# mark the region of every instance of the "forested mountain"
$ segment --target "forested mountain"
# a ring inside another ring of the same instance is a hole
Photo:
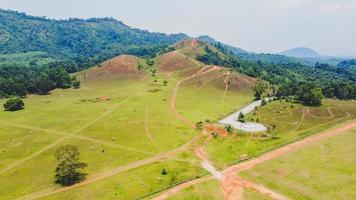
[[[68,60],[78,63],[85,63],[89,66],[122,53],[132,54],[140,56],[152,55],[159,51],[165,46],[169,45],[189,37],[184,34],[173,34],[169,35],[162,33],[154,33],[130,27],[119,21],[112,18],[94,18],[85,20],[81,19],[58,20],[54,20],[41,17],[33,17],[20,12],[0,10],[0,54],[7,54],[0,56],[4,63],[8,57],[13,57],[22,56],[23,53],[34,52],[41,56],[39,60],[45,59]]]
[[[290,57],[307,58],[312,58],[319,57],[320,55],[320,54],[313,50],[309,48],[303,47],[299,47],[301,48],[295,48],[284,51],[279,53],[281,55],[290,56]]]
[[[337,66],[340,67],[356,67],[356,59],[352,59],[351,60],[347,60],[341,61],[340,64],[339,62]]]
[[[278,95],[285,96],[305,95],[304,90],[312,90],[316,93],[322,92],[325,97],[335,97],[341,99],[356,99],[356,72],[355,70],[337,67],[327,64],[323,64],[317,63],[313,66],[303,64],[295,62],[285,63],[270,63],[259,61],[247,60],[242,56],[234,54],[222,45],[218,44],[213,46],[220,51],[218,53],[207,46],[205,50],[206,53],[198,57],[197,59],[207,64],[218,65],[232,68],[244,74],[266,80],[278,86]]]
[[[215,45],[219,43],[225,47],[225,48],[229,50],[233,53],[238,54],[246,54],[250,53],[248,52],[243,49],[226,44],[222,43],[221,43],[217,41],[213,38],[207,35],[203,35],[196,38],[199,40],[210,44],[215,44]]]

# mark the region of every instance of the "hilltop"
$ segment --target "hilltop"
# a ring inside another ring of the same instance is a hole
[[[320,57],[320,54],[313,50],[309,48],[305,47],[298,47],[300,48],[295,48],[284,51],[279,53],[281,55],[289,56],[291,57],[308,58]]]

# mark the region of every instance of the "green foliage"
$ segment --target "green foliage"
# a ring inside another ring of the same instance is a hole
[[[241,112],[240,112],[238,117],[238,121],[243,122],[241,123],[245,123],[245,115]]]
[[[166,169],[164,168],[163,167],[161,174],[163,175],[167,175],[168,173]]]
[[[306,83],[306,84],[301,85],[298,91],[297,96],[298,100],[302,101],[304,104],[309,105],[321,105],[321,101],[323,98],[323,96],[321,88],[313,86],[314,85],[310,83]]]
[[[64,66],[60,63],[56,63],[59,65],[53,63],[49,66],[41,68],[35,67],[0,67],[0,95],[7,97],[13,95],[22,97],[29,93],[46,94],[52,90],[56,88],[70,88],[72,84],[72,79],[69,74],[67,70],[71,70],[69,66]]]
[[[56,183],[63,185],[71,185],[76,183],[79,182],[85,178],[85,174],[78,171],[80,169],[87,167],[86,163],[79,162],[79,156],[80,154],[77,147],[76,146],[68,145],[67,145],[59,147],[56,151],[55,156],[59,164],[58,165],[55,170],[56,174],[55,173]]]
[[[75,89],[79,89],[80,87],[80,81],[75,80],[75,81],[72,82],[73,88]]]
[[[265,84],[261,81],[259,80],[257,83],[252,89],[254,92],[255,99],[257,100],[261,99],[261,98],[266,91],[267,88],[266,88]]]
[[[200,121],[198,122],[197,122],[195,127],[196,127],[197,130],[202,130],[203,128],[203,123],[204,122]]]
[[[20,110],[24,108],[24,103],[21,98],[17,97],[13,98],[11,98],[5,102],[3,106],[6,111],[15,111]]]
[[[233,133],[234,130],[232,126],[230,125],[226,125],[225,128],[226,131],[230,133]]]
[[[0,26],[2,28],[0,43],[0,54],[13,54],[27,52],[42,52],[33,56],[40,57],[39,61],[44,60],[41,58],[60,60],[69,60],[87,66],[93,66],[96,64],[120,54],[130,54],[140,56],[153,56],[167,47],[172,44],[188,37],[184,34],[173,34],[169,35],[162,33],[154,33],[138,29],[132,28],[119,21],[112,18],[95,18],[84,20],[80,19],[58,20],[53,20],[40,17],[29,16],[23,13],[1,10],[0,8]],[[26,60],[26,64],[28,67],[31,60]]]
[[[356,71],[350,67],[349,69],[337,67],[333,67],[327,64],[320,64],[318,63],[314,66],[306,65],[299,62],[291,62],[273,63],[263,62],[260,60],[250,60],[246,59],[241,55],[238,56],[232,53],[221,45],[215,45],[213,46],[221,52],[214,51],[207,46],[205,49],[205,54],[197,57],[198,60],[206,64],[217,65],[233,68],[239,72],[254,77],[256,77],[269,82],[278,86],[277,96],[297,96],[299,85],[308,82],[313,84],[315,88],[321,88],[323,95],[330,97],[334,97],[342,99],[356,99]],[[261,97],[261,88],[254,88],[256,97]]]
[[[164,80],[163,82],[163,86],[167,86],[168,82],[168,80]]]

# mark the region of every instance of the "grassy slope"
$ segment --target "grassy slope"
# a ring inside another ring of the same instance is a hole
[[[78,146],[81,153],[81,160],[87,163],[89,167],[85,169],[89,179],[96,174],[103,173],[111,169],[173,149],[187,142],[199,133],[177,118],[170,108],[170,100],[177,81],[184,78],[184,73],[159,74],[154,77],[149,74],[149,68],[142,59],[125,56],[125,59],[116,58],[105,63],[100,66],[77,74],[82,83],[80,89],[54,90],[51,95],[41,96],[32,95],[24,99],[26,105],[26,109],[16,112],[0,112],[0,120],[1,156],[0,170],[5,170],[8,166],[17,165],[0,175],[1,189],[0,187],[0,199],[11,199],[42,190],[53,190],[60,187],[54,183],[53,171],[56,165],[54,152],[57,147],[64,144],[72,144]],[[120,194],[123,198],[134,198],[164,187],[181,180],[197,176],[203,172],[200,167],[195,167],[194,159],[191,155],[183,159],[193,163],[193,165],[179,161],[169,161],[168,165],[175,175],[174,181],[157,182],[157,176],[151,171],[160,171],[165,162],[160,161],[156,163],[139,167],[132,172],[117,174],[125,182],[130,182],[130,173],[143,174],[138,176],[137,181],[131,185],[125,183]],[[188,105],[193,102],[202,106],[187,113],[183,112],[187,117],[194,116],[193,120],[203,120],[207,118],[212,118],[239,106],[231,103],[229,108],[222,107],[204,111],[217,102],[221,102],[219,97],[213,102],[206,102],[198,96],[184,96],[188,91],[190,87],[185,87],[178,92],[177,104]],[[61,198],[63,194],[72,197],[88,194],[101,196],[106,189],[114,187],[116,179],[112,177],[60,194],[53,195],[53,198]],[[213,93],[223,89],[212,83],[200,89],[200,95],[208,95],[213,98]],[[226,96],[237,102],[244,98],[250,98],[250,96],[238,96],[245,90],[235,90]],[[54,143],[55,144],[39,154],[23,162],[23,160]],[[144,71],[137,71],[138,62],[144,67]],[[168,85],[163,87],[163,80],[168,80]],[[62,141],[60,139],[71,134],[75,134]],[[111,192],[107,198],[115,198]],[[110,100],[104,101],[99,100],[110,97]],[[99,189],[91,193],[93,187]],[[147,183],[142,186],[141,181]]]
[[[222,199],[224,198],[222,193],[220,190],[220,185],[219,181],[215,180],[211,180],[189,187],[184,189],[179,192],[173,196],[167,199],[170,200],[213,200]]]
[[[323,140],[292,153],[279,158],[257,166],[253,169],[243,173],[243,176],[254,181],[261,183],[269,188],[286,195],[293,199],[356,199],[356,172],[355,168],[356,160],[354,154],[356,150],[354,143],[356,136],[356,129],[347,131],[345,134]]]
[[[259,118],[260,122],[269,125],[276,125],[277,128],[275,132],[280,138],[278,139],[273,139],[270,137],[262,137],[263,133],[259,134],[247,134],[239,132],[236,136],[236,134],[232,135],[227,138],[218,137],[211,141],[206,148],[215,164],[220,167],[226,166],[244,157],[255,155],[276,147],[277,146],[292,141],[301,137],[315,133],[342,122],[356,117],[355,102],[351,102],[331,100],[326,100],[323,106],[319,107],[306,107],[299,104],[293,104],[282,101],[275,101],[259,109],[256,115],[251,114],[247,116],[248,121],[250,120]]]
[[[178,119],[170,106],[170,101],[177,82],[191,75],[202,68],[202,64],[191,60],[202,51],[202,45],[189,42],[176,51],[185,55],[177,60],[173,55],[170,59],[179,61],[178,66],[193,62],[192,68],[160,72],[154,77],[149,74],[150,69],[143,60],[125,56],[124,59],[116,58],[105,63],[101,66],[76,74],[82,81],[81,89],[54,90],[51,95],[41,96],[32,95],[25,99],[26,109],[16,112],[0,112],[0,151],[0,171],[30,156],[51,144],[55,144],[41,153],[0,174],[0,199],[12,199],[27,194],[44,190],[53,190],[60,187],[53,183],[54,170],[56,163],[53,155],[57,146],[69,143],[79,147],[82,160],[90,165],[85,171],[89,179],[98,174],[175,148],[187,142],[200,133]],[[163,188],[182,180],[194,177],[203,172],[189,149],[185,149],[178,155],[171,155],[172,160],[159,161],[139,167],[93,183],[47,197],[53,199],[83,198],[92,197],[96,199],[132,199]],[[186,118],[194,122],[209,119],[214,120],[242,106],[253,99],[248,89],[254,81],[234,73],[230,79],[231,83],[224,99],[226,69],[220,69],[181,83],[177,96],[176,109]],[[222,165],[234,161],[247,150],[253,153],[270,148],[295,137],[298,132],[285,133],[287,137],[282,136],[281,140],[269,141],[259,137],[245,137],[217,138],[209,143],[208,150],[213,160]],[[338,107],[345,106],[350,118],[355,117],[354,104],[334,101],[329,101],[336,119],[343,119],[347,113]],[[258,113],[260,120],[269,123],[271,110],[284,107],[276,102],[265,107]],[[303,107],[295,104],[295,110],[288,111],[286,119],[300,119]],[[309,123],[301,123],[300,130],[307,130],[317,118],[321,120],[322,128],[332,120],[312,117]],[[171,173],[165,179],[159,173],[166,166]],[[138,62],[144,67],[144,71],[137,71]],[[158,69],[162,61],[159,57],[155,59]],[[75,134],[64,141],[58,140],[70,134]],[[320,113],[310,112],[314,115],[329,113],[322,110]],[[282,131],[283,124],[277,124],[277,129]],[[163,80],[168,80],[168,85],[163,87]],[[107,101],[101,101],[100,98],[111,98]]]

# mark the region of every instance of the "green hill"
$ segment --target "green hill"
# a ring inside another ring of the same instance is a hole
[[[160,50],[165,46],[170,45],[181,40],[189,37],[184,34],[173,34],[169,35],[162,33],[155,33],[130,27],[115,19],[111,18],[74,19],[64,20],[55,20],[42,17],[36,17],[13,11],[0,10],[0,53],[11,58],[22,53],[33,52],[42,52],[42,58],[67,59],[78,62],[88,61],[88,65],[99,62],[123,53],[132,54],[142,56],[153,54]],[[2,54],[2,63],[7,61]]]

